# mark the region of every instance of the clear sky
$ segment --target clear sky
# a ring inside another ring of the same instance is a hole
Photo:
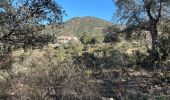
[[[113,14],[115,10],[115,6],[112,0],[56,0],[58,4],[60,4],[66,12],[67,14],[68,15],[64,17],[64,21],[65,21],[71,18],[76,17],[91,16],[107,20],[107,21],[111,21]]]

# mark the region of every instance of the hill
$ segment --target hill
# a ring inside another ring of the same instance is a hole
[[[74,18],[73,18],[63,23],[63,27],[61,27],[59,28],[53,25],[54,26],[50,25],[47,25],[43,31],[41,32],[49,33],[55,35],[55,36],[63,34],[65,35],[69,34],[67,35],[74,35],[78,37],[80,37],[85,33],[93,35],[94,33],[94,35],[99,34],[103,34],[103,29],[105,28],[114,25],[110,22],[106,21],[105,20],[93,17],[76,17]]]

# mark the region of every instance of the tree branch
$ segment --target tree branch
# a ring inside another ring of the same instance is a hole
[[[161,16],[162,8],[162,0],[160,0],[159,7],[158,15],[156,19],[156,22],[158,22]]]
[[[145,5],[144,5],[146,8],[148,16],[151,20],[154,20],[153,16],[151,14],[151,10],[150,12],[151,8],[152,1],[148,2],[150,1],[143,0],[143,1]]]

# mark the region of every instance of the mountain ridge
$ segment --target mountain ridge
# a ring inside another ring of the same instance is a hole
[[[66,21],[61,25],[64,27],[60,27],[60,28],[53,25],[47,25],[43,31],[41,32],[46,33],[52,34],[56,36],[65,35],[71,35],[75,36],[80,37],[84,34],[96,35],[97,34],[104,34],[103,31],[103,30],[108,27],[115,26],[112,23],[103,19],[98,18],[90,16],[87,16],[83,17],[75,17],[70,19]]]

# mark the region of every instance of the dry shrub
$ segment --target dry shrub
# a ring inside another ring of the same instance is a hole
[[[48,64],[44,67],[36,67],[35,65],[37,64],[31,64],[35,67],[30,67],[32,68],[30,72],[26,74],[22,73],[19,74],[14,77],[11,81],[11,86],[7,91],[10,96],[9,97],[10,100],[81,100],[88,99],[100,98],[100,97],[96,90],[94,86],[94,84],[88,83],[88,79],[84,73],[85,72],[82,66],[77,66],[65,61],[62,62],[54,65],[54,60],[52,60],[50,56],[49,59],[47,54],[47,60]]]

